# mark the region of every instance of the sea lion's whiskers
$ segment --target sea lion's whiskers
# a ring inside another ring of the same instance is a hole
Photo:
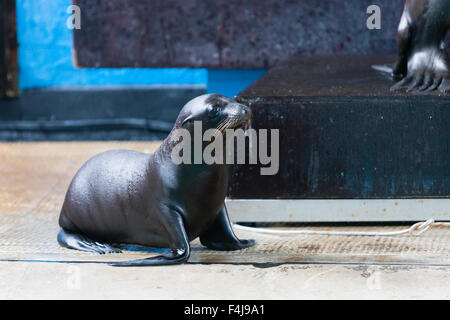
[[[224,119],[218,127],[218,130],[222,132],[229,127],[230,124],[232,120],[229,119],[229,118],[225,118],[227,119]]]
[[[221,131],[224,125],[228,120],[228,118],[224,118],[226,119],[222,119],[219,123],[216,128],[220,131]]]
[[[217,133],[222,133],[222,130],[227,120],[228,119],[224,119],[220,122],[218,122],[220,123],[216,126],[214,135],[219,134]]]
[[[236,115],[229,116],[220,128],[223,132],[224,129],[228,129],[234,124],[238,122],[242,119],[238,114],[234,114]]]

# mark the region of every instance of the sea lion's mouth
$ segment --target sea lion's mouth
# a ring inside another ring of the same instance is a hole
[[[221,120],[217,126],[217,129],[223,133],[226,129],[231,129],[236,130],[241,129],[245,131],[250,127],[251,111],[249,107],[235,103],[230,105],[230,109],[223,113],[226,117]]]
[[[245,131],[250,127],[250,120],[246,118],[240,117],[230,117],[220,122],[217,128],[218,130],[223,132],[228,129],[232,129],[234,130],[241,129]]]
[[[234,119],[230,121],[228,121],[228,123],[222,131],[226,129],[231,129],[236,130],[241,129],[244,131],[246,131],[250,126],[250,119],[244,118],[239,117],[238,119]]]
[[[236,130],[239,129],[243,129],[241,130],[246,131],[250,126],[250,121],[248,120],[244,120],[246,121],[241,121],[241,122],[236,124],[236,125],[232,128]]]

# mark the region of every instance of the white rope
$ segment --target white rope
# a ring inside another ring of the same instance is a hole
[[[324,231],[302,230],[278,230],[263,228],[258,228],[248,227],[236,224],[233,225],[237,229],[253,232],[260,233],[272,234],[281,235],[300,235],[304,234],[313,235],[334,235],[357,236],[392,236],[404,234],[408,233],[412,235],[418,236],[422,234],[428,230],[432,227],[450,227],[450,223],[446,222],[436,222],[433,218],[423,222],[419,222],[414,224],[410,227],[406,229],[399,230],[393,231],[379,232],[353,231]]]

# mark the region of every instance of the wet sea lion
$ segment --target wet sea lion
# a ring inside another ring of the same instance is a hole
[[[129,244],[147,247],[170,248],[169,252],[157,256],[139,260],[111,263],[116,266],[137,266],[166,265],[182,263],[188,260],[190,253],[189,241],[199,237],[202,244],[211,249],[218,250],[238,250],[254,245],[254,240],[239,240],[233,232],[224,203],[226,194],[228,173],[226,164],[175,164],[171,157],[172,150],[180,140],[175,130],[180,128],[188,130],[193,135],[194,121],[202,121],[203,130],[214,128],[221,130],[246,127],[250,117],[250,108],[218,94],[211,94],[198,97],[190,101],[183,107],[171,132],[154,154],[149,154],[127,150],[115,150],[102,153],[88,160],[77,172],[69,187],[60,213],[59,222],[61,228],[57,238],[60,245],[68,248],[99,253],[108,253],[121,252],[115,246],[119,244]]]
[[[450,26],[450,0],[406,0],[404,10],[399,24],[398,33],[398,60],[392,72],[393,79],[400,80],[391,89],[393,91],[406,88],[407,91],[432,91],[437,89],[442,92],[446,92],[450,91],[449,67],[450,65],[448,55],[445,48],[445,37]]]

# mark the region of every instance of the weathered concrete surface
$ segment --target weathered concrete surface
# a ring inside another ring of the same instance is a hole
[[[264,269],[241,265],[186,265],[167,267],[133,268],[115,268],[103,265],[12,262],[0,262],[0,299],[191,299],[450,299],[450,267],[424,267],[317,265],[285,265]]]
[[[59,230],[58,218],[67,188],[72,178],[84,162],[92,156],[106,150],[117,149],[128,149],[150,153],[155,151],[160,142],[86,142],[48,143],[0,143],[0,260],[23,260],[87,262],[98,261],[107,262],[143,258],[149,254],[128,251],[117,255],[99,255],[61,248],[55,239]],[[283,237],[272,235],[255,234],[247,231],[235,230],[240,238],[256,238],[256,245],[241,251],[218,251],[208,250],[196,239],[191,242],[192,252],[189,262],[206,263],[253,263],[262,265],[281,263],[338,263],[450,265],[450,233],[448,228],[434,228],[419,238],[408,234],[394,237],[380,237],[308,235],[293,237]],[[406,226],[311,226],[306,229],[344,231],[398,231]],[[392,212],[386,205],[384,213],[389,216]],[[277,209],[271,214],[278,215]],[[436,214],[435,219],[441,218]]]
[[[368,99],[377,100],[384,97],[389,97],[390,101],[399,104],[404,104],[408,102],[425,105],[426,101],[424,101],[426,97],[437,96],[441,99],[447,98],[446,103],[450,95],[436,90],[432,92],[408,93],[404,90],[390,91],[390,87],[395,83],[387,72],[376,71],[371,67],[375,65],[393,66],[396,61],[396,55],[331,55],[317,56],[296,56],[279,64],[240,93],[238,97],[242,99],[252,100],[263,99],[291,99],[297,97],[315,97],[324,99],[336,97],[351,99],[355,97],[364,97]],[[398,97],[404,98],[399,100]]]
[[[381,8],[381,30],[369,30],[365,24],[369,16],[366,11],[369,6],[374,4],[372,0],[330,0],[308,1],[276,0],[252,0],[243,2],[235,0],[218,1],[214,0],[203,1],[195,0],[130,0],[110,1],[74,0],[81,9],[81,30],[73,30],[77,64],[81,67],[195,67],[222,68],[267,68],[295,55],[354,54],[387,54],[396,52],[396,36],[397,28],[403,8],[404,0],[379,0],[375,3]]]
[[[216,260],[208,261],[214,264],[191,264],[169,267],[139,268],[115,268],[102,264],[50,263],[0,261],[0,299],[224,299],[420,299],[450,299],[450,267],[421,266],[372,266],[317,264],[286,264],[269,268],[258,268],[250,265],[236,264],[218,264]],[[57,231],[56,217],[71,176],[84,160],[101,151],[116,148],[125,148],[152,152],[158,147],[158,143],[135,143],[100,142],[96,143],[44,143],[0,144],[0,176],[2,180],[0,184],[1,216],[6,219],[17,219],[16,228],[9,228],[7,223],[0,224],[0,234],[5,235],[9,232],[16,235],[24,231],[39,238],[49,232],[50,228],[39,228],[47,220],[55,221],[53,225]],[[3,246],[23,255],[32,252],[16,250],[21,243],[11,236],[2,241]],[[440,243],[445,246],[448,242],[443,234],[439,240],[425,247],[418,257],[437,248]],[[301,251],[308,250],[317,255],[318,246],[309,242],[295,248]],[[394,238],[405,245],[406,254],[418,248],[409,246],[418,239],[405,240]],[[348,251],[351,245],[359,245],[348,239],[340,244],[343,251]],[[30,222],[29,213],[34,213],[32,230],[24,228],[24,224]],[[280,251],[289,239],[280,239],[276,244]],[[57,243],[53,236],[45,245],[49,249]],[[36,241],[25,241],[31,250],[35,250]],[[271,262],[274,256],[268,251],[264,261]],[[431,235],[438,230],[431,230]],[[232,255],[246,254],[241,252]]]

